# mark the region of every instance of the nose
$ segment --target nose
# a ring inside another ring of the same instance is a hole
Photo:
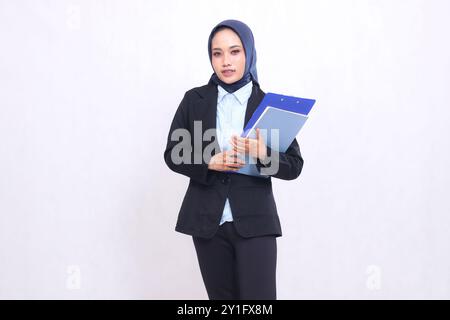
[[[229,57],[227,53],[226,53],[222,56],[224,57],[222,63],[224,68],[225,67],[232,65],[229,62]]]

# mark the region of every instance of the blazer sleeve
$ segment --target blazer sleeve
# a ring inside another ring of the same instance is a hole
[[[206,185],[212,185],[214,176],[213,176],[208,168],[208,164],[204,160],[202,155],[201,158],[201,163],[195,164],[194,161],[193,142],[192,144],[193,134],[194,133],[190,132],[191,138],[189,143],[190,145],[190,150],[189,154],[190,162],[186,163],[183,162],[179,164],[173,162],[172,154],[172,150],[180,141],[172,141],[171,137],[173,132],[177,129],[184,129],[189,130],[188,121],[188,111],[189,103],[188,92],[186,92],[178,108],[172,121],[167,140],[166,148],[164,152],[164,158],[165,162],[170,169],[175,172],[184,175],[201,184]]]
[[[278,161],[278,171],[274,174],[269,175],[275,178],[286,180],[293,180],[297,178],[300,174],[303,167],[304,161],[301,155],[300,148],[295,137],[293,141],[285,152],[279,152],[273,150],[267,146],[267,156],[272,157],[272,161]],[[268,167],[273,164],[270,162],[266,164],[262,163],[258,158],[256,165],[257,169],[261,174],[261,168]],[[274,154],[278,153],[278,155]]]

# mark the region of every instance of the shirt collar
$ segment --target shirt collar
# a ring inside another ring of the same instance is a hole
[[[237,99],[241,105],[245,104],[249,98],[251,94],[253,85],[253,81],[251,81],[239,89],[232,93],[228,92],[219,85],[218,86],[218,97],[219,101],[221,101],[225,95],[230,94],[234,95]]]

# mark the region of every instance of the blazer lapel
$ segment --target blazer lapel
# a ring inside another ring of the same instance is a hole
[[[246,112],[244,124],[244,129],[253,114],[262,100],[265,94],[260,89],[257,85],[254,84],[253,86],[251,95],[247,103],[247,107]]]
[[[202,117],[201,117],[203,121],[202,125],[204,130],[210,129],[212,128],[216,128],[217,106],[218,91],[216,86],[212,85],[208,85],[203,93],[203,98],[201,102],[205,111],[203,113]]]
[[[202,134],[209,129],[216,129],[217,106],[218,92],[217,87],[212,84],[208,84],[201,93],[203,97],[199,103],[201,103],[203,110],[201,118],[202,120]],[[222,152],[219,144],[217,140],[217,136],[215,133],[213,155]],[[212,143],[204,141],[205,145]]]

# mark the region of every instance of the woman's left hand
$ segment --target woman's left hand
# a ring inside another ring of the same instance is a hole
[[[256,128],[256,133],[257,137],[256,139],[248,138],[244,138],[234,135],[232,136],[231,141],[231,146],[233,147],[233,151],[243,154],[248,154],[253,157],[257,158],[262,161],[267,157],[267,147],[261,134],[259,128]]]

